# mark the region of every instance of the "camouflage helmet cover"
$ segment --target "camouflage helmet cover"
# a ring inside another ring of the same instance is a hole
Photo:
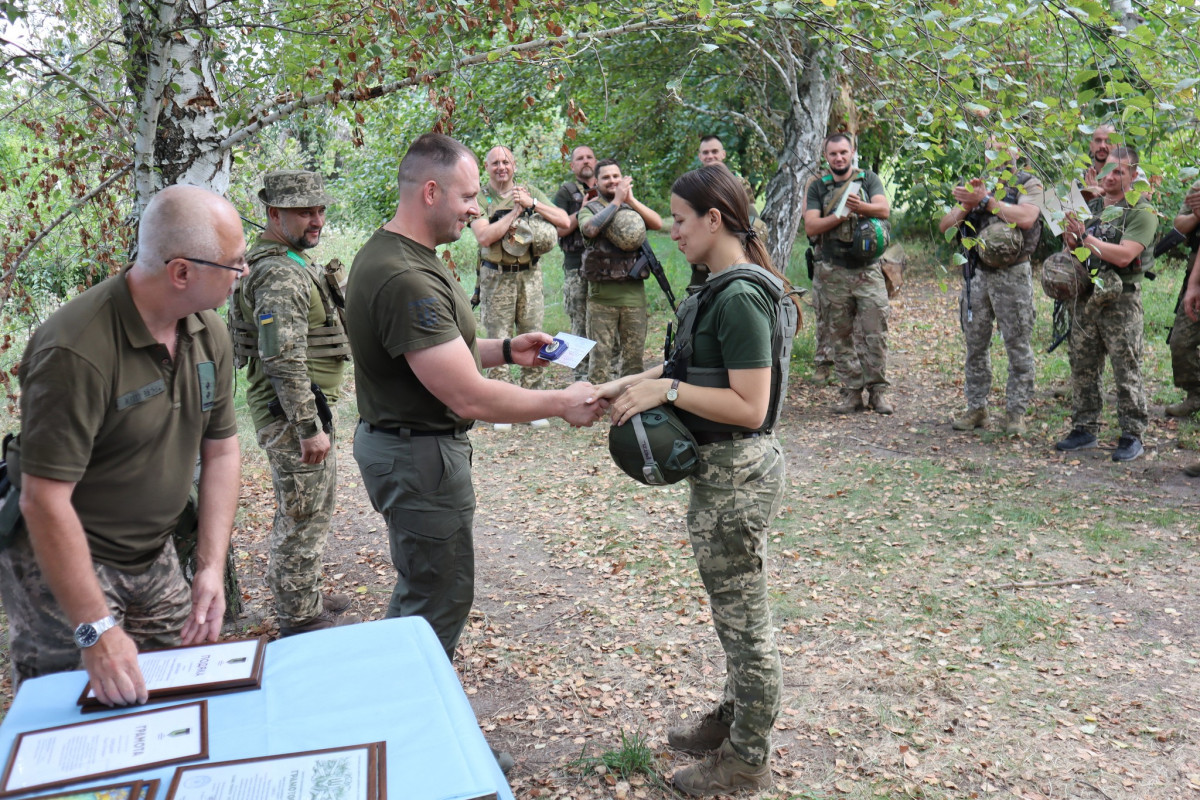
[[[1044,293],[1052,299],[1062,301],[1074,300],[1081,297],[1091,282],[1087,269],[1073,254],[1064,250],[1048,256],[1042,263],[1041,282]]]
[[[632,252],[638,250],[646,238],[646,228],[644,220],[638,212],[626,206],[622,206],[615,213],[611,221],[604,230],[604,234],[609,241],[619,249],[626,252]]]
[[[259,190],[258,197],[266,206],[278,208],[303,208],[332,205],[337,201],[325,191],[324,180],[319,173],[301,170],[283,170],[266,173],[263,180],[263,188]]]
[[[532,254],[536,258],[552,250],[558,243],[557,229],[550,223],[537,214],[529,215],[529,226],[532,232]]]
[[[976,249],[982,262],[987,266],[995,268],[1011,266],[1019,261],[1024,244],[1024,235],[1021,229],[998,220],[982,230],[977,237]]]

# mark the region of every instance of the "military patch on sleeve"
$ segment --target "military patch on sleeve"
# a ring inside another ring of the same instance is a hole
[[[216,383],[215,363],[211,361],[197,363],[196,367],[200,393],[201,411],[208,411],[214,408]]]
[[[411,301],[409,304],[410,310],[414,316],[419,327],[426,329],[430,329],[435,328],[438,324],[438,313],[435,299],[431,297]]]
[[[262,358],[270,358],[279,355],[279,344],[277,330],[273,313],[267,312],[258,315],[259,339],[259,351]]]
[[[146,400],[165,392],[165,381],[161,378],[140,388],[127,393],[119,397],[116,402],[116,409],[120,411],[138,404]]]

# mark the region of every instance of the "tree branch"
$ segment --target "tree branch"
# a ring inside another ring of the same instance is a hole
[[[765,149],[769,152],[775,152],[776,147],[761,127],[758,122],[746,115],[731,109],[722,109],[720,115],[730,116],[743,122],[754,130],[764,145]],[[680,97],[679,101],[682,107],[697,113],[712,117],[717,117],[719,113],[687,102]]]

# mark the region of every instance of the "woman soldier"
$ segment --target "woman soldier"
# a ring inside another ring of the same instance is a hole
[[[675,787],[696,796],[771,786],[770,733],[780,706],[781,666],[772,628],[765,572],[766,533],[781,504],[785,472],[781,449],[772,431],[785,390],[790,339],[799,310],[775,299],[788,290],[751,225],[745,190],[724,165],[714,164],[682,175],[671,188],[672,237],[690,264],[706,264],[711,272],[706,289],[685,301],[678,314],[684,321],[691,303],[699,303],[689,357],[599,386],[596,396],[611,401],[613,424],[622,426],[635,414],[669,402],[692,432],[699,446],[699,465],[691,477],[688,528],[699,571],[710,600],[714,625],[728,661],[723,701],[693,727],[669,730],[669,746],[707,758],[674,774]],[[780,338],[775,327],[778,311],[786,311],[792,327]],[[728,269],[750,279],[721,280]],[[689,335],[681,323],[680,338]]]

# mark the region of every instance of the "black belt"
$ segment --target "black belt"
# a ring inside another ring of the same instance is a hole
[[[373,425],[360,418],[360,425],[364,426],[369,433],[381,433],[403,438],[418,437],[456,436],[467,432],[473,428],[474,422],[461,427],[435,430],[418,430],[407,428],[392,428]]]
[[[770,433],[770,431],[764,432],[735,432],[731,431],[719,432],[713,432],[700,431],[692,433],[698,445],[705,445],[720,442],[756,438]]]
[[[509,273],[525,271],[531,268],[532,264],[523,264],[505,265],[481,259],[481,266],[491,269],[496,270],[502,273]]]

